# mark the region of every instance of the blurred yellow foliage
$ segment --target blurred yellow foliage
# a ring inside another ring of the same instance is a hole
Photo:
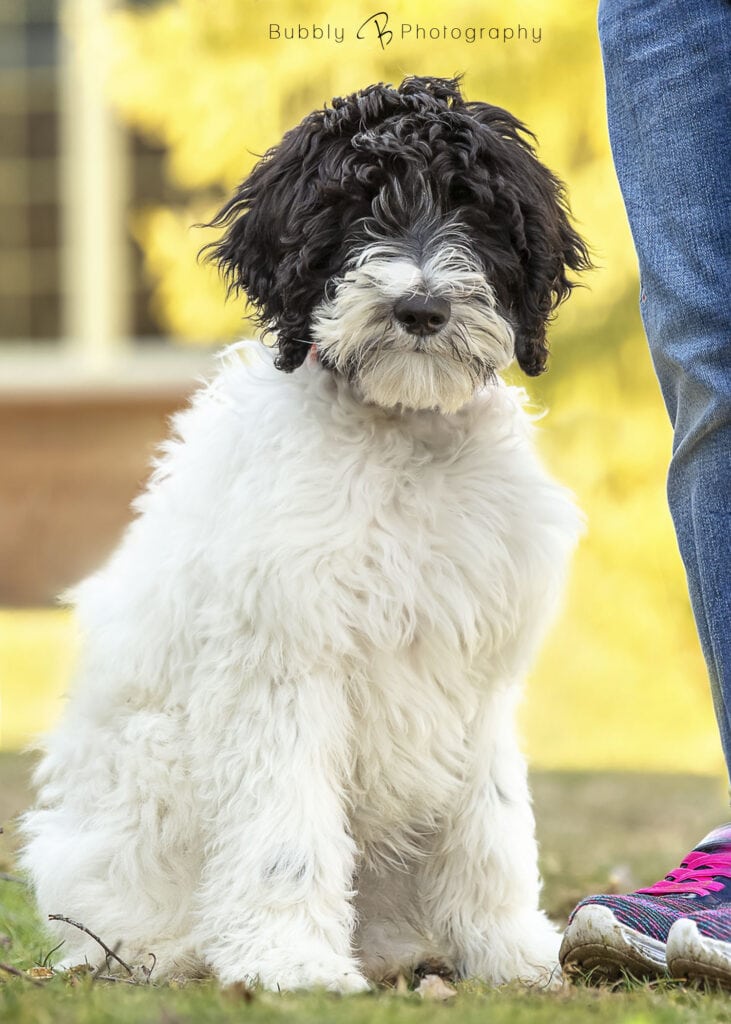
[[[389,26],[394,38],[383,50],[374,36],[356,39],[357,29],[377,8],[369,0],[354,0],[348,7],[327,0],[186,0],[116,11],[108,35],[109,88],[122,117],[168,147],[170,179],[191,196],[181,207],[131,211],[133,229],[143,246],[157,306],[170,331],[180,339],[224,340],[241,333],[242,301],[225,305],[223,289],[195,252],[210,236],[195,229],[285,129],[338,93],[344,94],[378,80],[397,82],[407,73],[450,76],[463,71],[467,98],[483,99],[511,109],[537,134],[540,157],[566,181],[578,227],[592,246],[598,269],[577,289],[553,330],[554,354],[550,374],[528,385],[537,407],[552,410],[541,426],[541,443],[556,474],[575,490],[588,519],[565,609],[530,683],[523,723],[533,762],[545,767],[625,767],[717,771],[722,763],[705,676],[664,494],[671,435],[636,314],[635,258],[606,139],[602,69],[595,29],[595,5],[464,0],[444,6],[432,0],[389,4]],[[51,630],[52,644],[24,651],[7,640],[12,622],[0,632],[17,657],[30,659],[34,685],[46,668],[54,669],[56,629],[71,629],[65,618]],[[343,27],[343,40],[269,40],[268,24]],[[462,39],[400,39],[399,24],[462,27]],[[465,41],[464,28],[526,26],[528,39]],[[13,740],[24,735],[25,723],[14,728]],[[531,32],[540,29],[540,43],[531,42]]]
[[[559,477],[573,488],[587,516],[587,532],[578,552],[563,614],[532,675],[522,713],[527,749],[538,766],[557,768],[602,768],[721,772],[723,763],[704,665],[689,607],[684,575],[665,498],[665,468],[670,455],[671,431],[657,393],[649,356],[638,338],[631,338],[617,351],[615,359],[598,373],[588,366],[563,379],[539,438],[546,458]]]
[[[21,610],[1,609],[0,614],[0,749],[16,749],[29,743],[36,734],[49,728],[61,713],[63,693],[69,685],[76,651],[76,634],[72,615],[69,611],[37,609]]]

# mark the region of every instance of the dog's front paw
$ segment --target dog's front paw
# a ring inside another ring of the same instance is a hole
[[[243,971],[221,972],[220,979],[223,985],[242,980],[251,985],[259,985],[270,991],[289,991],[318,988],[342,994],[355,994],[370,991],[371,986],[361,972],[358,964],[354,959],[343,956],[298,957],[294,950],[283,950],[266,955],[256,964]]]
[[[475,977],[496,985],[517,982],[536,989],[553,990],[562,987],[563,979],[558,959],[560,936],[554,927],[541,912],[536,912],[513,918],[509,916],[494,923],[478,946],[470,944],[463,962],[462,973],[468,977]]]
[[[533,960],[526,960],[516,977],[517,981],[531,988],[549,991],[556,991],[563,986],[563,974],[558,960],[551,959],[543,962],[537,962]]]
[[[461,974],[467,978],[475,978],[497,986],[513,983],[517,983],[536,990],[555,991],[563,986],[563,977],[560,965],[557,959],[547,958],[541,959],[531,951],[516,950],[509,956],[505,956],[496,961],[494,955],[486,956],[483,961],[474,960],[470,963],[465,964]]]
[[[360,971],[356,961],[346,957],[335,957],[296,961],[289,955],[281,965],[273,964],[259,971],[259,982],[265,989],[282,991],[323,988],[329,991],[345,994],[354,994],[370,991],[370,985]]]

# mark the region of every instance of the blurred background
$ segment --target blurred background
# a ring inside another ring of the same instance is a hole
[[[388,2],[388,36],[375,33],[372,0],[174,0],[1,0],[0,16],[0,747],[17,750],[56,719],[72,672],[76,640],[72,615],[56,596],[106,558],[129,518],[129,502],[144,484],[149,459],[167,429],[167,419],[211,368],[216,347],[252,332],[241,302],[229,302],[212,270],[196,263],[196,253],[211,235],[194,225],[207,219],[260,155],[310,109],[379,79],[397,83],[405,74],[464,75],[465,94],[510,108],[536,133],[540,158],[566,181],[576,222],[594,251],[597,267],[561,312],[552,332],[552,369],[537,381],[524,381],[542,418],[540,444],[553,471],[575,491],[589,522],[561,618],[529,682],[522,725],[529,756],[537,768],[620,769],[721,773],[722,762],[707,684],[664,494],[672,438],[640,326],[635,258],[609,151],[594,5],[529,2]]]

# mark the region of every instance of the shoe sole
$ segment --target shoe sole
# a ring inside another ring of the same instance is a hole
[[[667,954],[668,970],[673,978],[685,979],[693,983],[711,982],[726,989],[731,989],[731,943],[705,937],[699,931],[695,921],[691,919],[681,919],[673,925],[668,939]]]
[[[666,975],[665,944],[620,923],[608,907],[596,904],[588,904],[578,910],[565,933],[559,954],[559,960],[567,976],[587,975],[583,980],[593,984],[620,980],[627,974],[640,979],[653,978]]]

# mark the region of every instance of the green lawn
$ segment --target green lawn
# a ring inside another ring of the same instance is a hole
[[[471,982],[460,986],[457,996],[446,1003],[423,1001],[417,994],[384,990],[370,995],[343,999],[320,994],[278,996],[264,993],[221,992],[212,982],[196,983],[183,988],[126,985],[56,977],[41,984],[0,971],[0,1020],[25,1024],[190,1024],[231,1021],[366,1024],[430,1024],[441,1021],[510,1024],[596,1021],[600,1024],[656,1024],[729,1022],[731,1003],[725,994],[690,991],[671,981],[643,985],[628,983],[615,990],[572,986],[552,995],[511,988],[493,991]],[[701,835],[728,815],[721,783],[704,777],[597,773],[536,773],[533,783],[545,881],[545,907],[561,923],[577,899],[588,892],[631,887],[663,875]],[[43,961],[52,946],[35,916],[25,886],[4,879],[0,883],[0,963],[24,971]],[[13,872],[14,840],[12,819],[27,803],[28,758],[0,753],[0,817],[7,831],[0,839],[0,872]]]

